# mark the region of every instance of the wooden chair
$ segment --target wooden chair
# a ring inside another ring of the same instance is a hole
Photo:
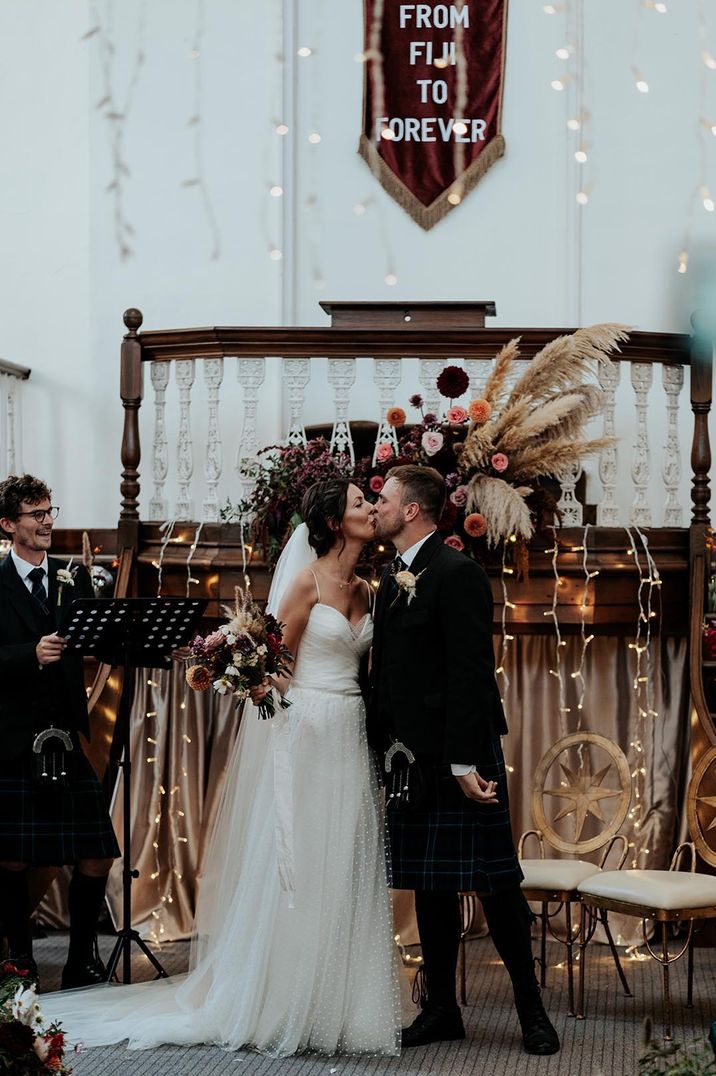
[[[628,762],[618,746],[604,736],[590,732],[576,732],[558,740],[542,758],[536,770],[532,793],[532,814],[539,828],[526,831],[519,840],[518,853],[524,876],[522,889],[527,901],[541,903],[540,985],[546,986],[546,943],[548,930],[555,940],[563,942],[553,929],[551,921],[564,909],[566,934],[565,940],[568,981],[568,1015],[575,1015],[574,982],[574,955],[575,933],[571,906],[580,903],[579,885],[591,876],[601,873],[614,847],[621,844],[617,869],[622,867],[628,852],[628,839],[618,832],[628,812],[631,796],[631,780]],[[625,993],[629,995],[630,991],[606,917],[603,922],[614,962]],[[583,839],[582,833],[589,814],[605,825],[596,835]],[[574,839],[569,841],[556,826],[557,822],[574,814]],[[558,788],[545,788],[555,762],[559,762],[564,778]],[[530,837],[537,838],[541,857],[532,860],[523,856],[526,843]],[[554,849],[578,858],[566,859],[545,859],[545,841]],[[566,805],[550,819],[545,805],[546,801],[564,800]],[[577,857],[602,848],[602,855],[598,864]],[[608,758],[607,765],[593,771],[594,756],[603,752]],[[619,788],[611,788],[603,784],[612,770]],[[605,818],[601,806],[611,802],[614,808],[609,819]],[[550,914],[549,904],[558,904]]]

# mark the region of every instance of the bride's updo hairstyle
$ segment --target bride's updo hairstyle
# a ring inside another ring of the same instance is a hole
[[[348,490],[351,483],[349,479],[333,478],[317,482],[306,491],[301,504],[301,515],[308,528],[308,540],[311,547],[316,553],[317,557],[323,556],[333,547],[341,533],[341,524],[346,511]]]

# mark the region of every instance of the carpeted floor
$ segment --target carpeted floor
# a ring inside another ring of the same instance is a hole
[[[165,1047],[151,1051],[129,1052],[120,1046],[88,1050],[75,1060],[75,1076],[213,1076],[228,1074],[244,1076],[400,1076],[471,1076],[475,1073],[493,1076],[630,1076],[637,1073],[642,1020],[652,1015],[657,1033],[661,1030],[661,971],[653,960],[623,960],[634,997],[623,996],[607,948],[597,945],[590,950],[587,1007],[587,1019],[581,1022],[567,1016],[566,969],[556,965],[563,960],[563,951],[555,942],[548,948],[548,984],[544,994],[545,1004],[564,1044],[560,1053],[550,1058],[533,1058],[523,1052],[506,974],[488,939],[478,939],[467,942],[468,1003],[463,1012],[468,1036],[464,1043],[437,1045],[404,1052],[400,1059],[305,1056],[278,1061],[248,1052],[228,1053],[213,1047]],[[716,949],[696,949],[694,1009],[686,1010],[686,960],[673,967],[674,1036],[677,1041],[692,1042],[703,1037],[716,1014]],[[36,942],[36,954],[45,990],[57,989],[67,943],[66,935],[56,933]],[[158,955],[169,974],[184,970],[189,951],[186,942],[163,945]],[[134,979],[151,978],[151,968],[142,956],[134,957]],[[103,954],[110,952],[113,938],[100,938]]]

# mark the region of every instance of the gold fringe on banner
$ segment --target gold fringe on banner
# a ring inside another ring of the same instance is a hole
[[[384,189],[412,218],[423,230],[429,230],[460,204],[454,205],[448,201],[448,196],[458,187],[462,199],[473,189],[490,168],[505,152],[505,141],[501,134],[496,135],[484,148],[474,162],[459,176],[429,205],[425,206],[393,172],[379,154],[373,141],[367,135],[361,134],[358,151]]]

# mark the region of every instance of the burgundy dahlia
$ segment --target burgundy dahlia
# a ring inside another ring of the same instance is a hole
[[[7,1022],[0,1023],[0,1049],[14,1056],[21,1056],[32,1051],[35,1035],[32,1028],[14,1019]]]
[[[409,403],[411,407],[418,409],[422,408],[423,404],[423,397],[419,394],[413,394],[409,399]]]
[[[442,396],[451,400],[461,397],[466,391],[469,385],[469,378],[465,371],[460,367],[454,366],[446,366],[436,380],[437,387]]]

